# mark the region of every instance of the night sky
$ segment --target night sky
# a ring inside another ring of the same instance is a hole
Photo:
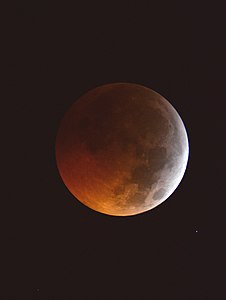
[[[4,28],[6,40],[6,59],[7,69],[5,73],[7,93],[2,111],[3,126],[2,147],[6,153],[2,156],[3,164],[2,174],[6,180],[3,184],[1,228],[2,272],[0,299],[81,299],[110,300],[151,299],[155,300],[182,299],[196,300],[203,299],[224,299],[223,289],[224,241],[223,226],[223,199],[225,195],[225,129],[221,74],[223,70],[222,52],[223,5],[200,1],[194,2],[178,1],[174,6],[171,2],[133,1],[75,1],[70,6],[62,1],[60,5],[37,1],[18,1],[17,5],[11,5]],[[57,170],[55,158],[55,139],[60,120],[70,105],[83,94],[94,87],[111,82],[130,82],[144,85],[163,95],[178,111],[186,126],[190,144],[190,153],[188,167],[181,184],[169,199],[151,211],[133,217],[116,217],[104,215],[87,208],[74,198],[64,185]]]

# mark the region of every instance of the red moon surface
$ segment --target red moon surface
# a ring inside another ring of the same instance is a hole
[[[56,140],[56,159],[58,169],[64,183],[68,189],[78,200],[91,209],[108,215],[121,216],[135,215],[152,209],[168,198],[178,186],[184,174],[188,160],[189,148],[187,134],[183,123],[178,113],[168,101],[159,94],[148,88],[140,85],[129,83],[115,83],[101,86],[94,89],[79,98],[69,109],[65,114],[60,124]]]

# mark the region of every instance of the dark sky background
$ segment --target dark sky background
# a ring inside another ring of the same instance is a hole
[[[60,5],[37,1],[20,2],[12,5],[5,26],[7,69],[5,76],[7,83],[6,107],[2,112],[6,139],[2,146],[6,151],[3,160],[6,193],[1,201],[3,208],[1,246],[3,251],[1,269],[3,277],[0,299],[127,299],[184,299],[224,299],[223,290],[223,210],[221,205],[225,196],[225,183],[224,114],[221,77],[223,69],[222,53],[223,5],[198,1],[159,2],[147,1],[75,1],[70,6],[62,1]],[[55,139],[60,120],[67,109],[80,95],[97,86],[112,82],[134,82],[151,88],[167,98],[180,114],[187,128],[190,144],[190,155],[187,170],[181,184],[169,199],[153,210],[133,217],[113,217],[94,212],[76,201],[64,185],[58,173],[55,160]]]

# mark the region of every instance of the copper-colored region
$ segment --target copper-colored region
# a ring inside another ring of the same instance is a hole
[[[186,132],[179,116],[172,106],[160,95],[149,89],[139,85],[122,83],[120,84],[110,84],[95,89],[87,93],[74,103],[65,115],[60,125],[56,141],[56,156],[58,169],[65,184],[73,195],[80,201],[89,207],[100,212],[112,215],[133,215],[151,209],[166,199],[178,185],[185,171],[188,155],[188,145]]]

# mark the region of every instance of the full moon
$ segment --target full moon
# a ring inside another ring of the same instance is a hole
[[[101,86],[90,91],[75,101],[63,117],[59,127],[56,139],[56,160],[58,169],[64,183],[68,189],[78,200],[91,209],[108,215],[121,216],[135,215],[150,210],[164,201],[172,194],[179,184],[185,172],[188,159],[189,149],[187,134],[183,123],[178,113],[168,101],[159,94],[144,86],[130,83],[115,83]]]

